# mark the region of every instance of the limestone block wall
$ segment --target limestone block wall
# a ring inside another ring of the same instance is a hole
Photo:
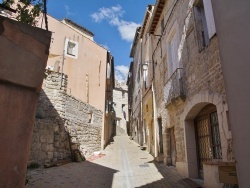
[[[44,82],[39,98],[35,123],[34,128],[29,161],[38,163],[42,165],[47,162],[57,161],[59,159],[67,158],[71,157],[70,145],[74,144],[78,146],[78,148],[85,157],[89,157],[93,152],[101,149],[101,136],[102,114],[103,112],[73,97],[66,94],[67,86],[67,75],[62,75],[55,72],[50,72]]]
[[[222,73],[221,64],[219,53],[219,49],[216,35],[211,39],[208,45],[203,50],[199,50],[196,32],[195,23],[192,7],[189,3],[191,1],[179,1],[176,5],[171,17],[168,19],[168,14],[166,14],[172,6],[167,4],[164,8],[162,16],[160,19],[168,20],[168,23],[165,31],[161,39],[162,43],[162,48],[158,47],[154,56],[155,68],[155,78],[154,82],[156,99],[157,117],[162,118],[163,132],[164,156],[167,156],[168,150],[168,128],[174,127],[176,145],[177,161],[186,161],[185,142],[185,132],[183,112],[189,101],[196,97],[198,93],[208,93],[212,96],[218,96],[222,99],[219,103],[226,103],[226,99],[223,75]],[[178,62],[178,67],[183,68],[184,77],[183,79],[183,83],[186,94],[186,101],[176,101],[166,109],[164,98],[164,86],[167,80],[164,77],[165,72],[167,72],[166,66],[164,60],[168,56],[167,51],[168,42],[170,35],[174,31],[177,36],[178,44]],[[160,22],[156,29],[155,33],[160,33],[161,31]],[[156,46],[158,40],[153,40],[153,46]],[[230,141],[230,135],[227,140]],[[223,114],[226,113],[224,109]]]
[[[67,96],[66,105],[65,118],[66,116],[65,126],[69,132],[71,137],[71,141],[74,143],[79,144],[79,149],[85,157],[87,157],[91,156],[94,151],[100,151],[101,149],[101,132],[102,128],[101,124],[103,120],[102,119],[102,111],[98,110],[95,108],[83,102],[78,100],[71,96]]]

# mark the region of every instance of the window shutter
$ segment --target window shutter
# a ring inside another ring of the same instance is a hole
[[[171,76],[173,72],[173,68],[172,55],[171,43],[169,43],[168,46],[167,50],[168,54],[168,76],[170,77]]]
[[[172,42],[172,54],[173,68],[173,72],[179,67],[178,64],[179,64],[178,55],[178,43],[177,38],[177,34],[176,32],[173,38],[171,44]]]
[[[215,24],[214,19],[213,11],[212,7],[211,0],[203,0],[203,1],[205,12],[206,19],[208,32],[209,39],[211,39],[216,32]]]

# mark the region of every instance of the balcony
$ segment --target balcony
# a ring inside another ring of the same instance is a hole
[[[164,99],[166,106],[166,107],[172,103],[175,102],[181,101],[185,101],[186,96],[184,88],[183,77],[183,68],[177,68],[175,71],[167,81],[164,87]]]

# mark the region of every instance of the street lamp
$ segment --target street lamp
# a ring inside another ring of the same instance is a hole
[[[146,75],[148,68],[148,62],[147,62],[143,64],[142,65],[143,73],[144,77],[143,80],[144,78],[145,90],[146,88],[146,76],[148,75]]]

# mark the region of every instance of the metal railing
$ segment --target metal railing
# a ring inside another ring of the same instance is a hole
[[[185,90],[184,91],[183,74],[183,68],[177,68],[171,76],[167,81],[165,85],[164,86],[164,98],[166,106],[173,102],[175,100],[179,98],[183,100],[184,101],[186,97]]]

